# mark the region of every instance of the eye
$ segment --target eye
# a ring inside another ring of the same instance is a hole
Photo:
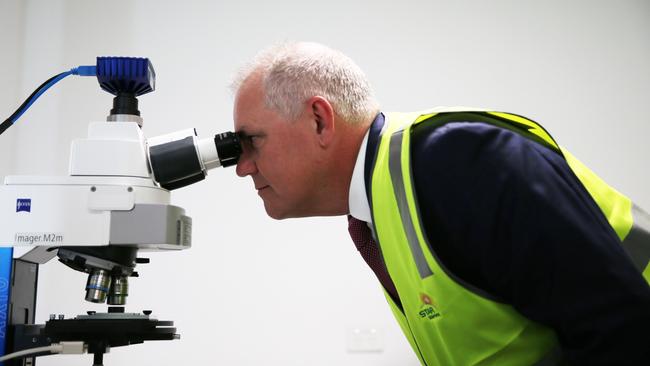
[[[240,138],[243,144],[244,145],[250,149],[255,149],[260,145],[262,140],[262,136],[257,134],[250,134],[241,133]]]

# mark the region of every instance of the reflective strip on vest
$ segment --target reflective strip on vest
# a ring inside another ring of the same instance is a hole
[[[622,242],[622,244],[625,249],[630,255],[636,266],[642,271],[646,281],[650,281],[650,214],[644,211],[636,205],[632,206],[633,225],[629,233]]]
[[[391,135],[390,146],[390,150],[389,169],[391,173],[391,178],[397,201],[400,214],[412,255],[422,279],[423,279],[433,274],[426,261],[415,230],[407,202],[405,188],[402,179],[401,151],[402,147],[403,130],[399,130]]]

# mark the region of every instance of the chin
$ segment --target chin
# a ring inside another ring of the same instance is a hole
[[[318,217],[323,216],[338,216],[347,214],[347,205],[345,208],[338,210],[319,210],[312,207],[307,207],[307,205],[301,204],[297,204],[291,205],[286,202],[282,205],[275,205],[264,199],[264,207],[268,216],[276,220],[281,220],[293,218]]]
[[[276,220],[281,220],[295,218],[301,218],[317,216],[325,216],[327,215],[311,214],[304,212],[293,212],[289,210],[280,210],[274,209],[265,205],[265,209],[268,216]]]
[[[271,207],[265,203],[265,209],[268,216],[276,220],[281,220],[292,217],[286,212],[284,212],[280,210],[275,209]]]
[[[290,217],[287,216],[279,215],[272,213],[271,213],[267,211],[267,215],[273,219],[278,220],[283,220]]]

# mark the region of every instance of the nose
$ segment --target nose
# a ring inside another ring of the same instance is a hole
[[[241,154],[236,167],[236,172],[238,176],[243,177],[257,173],[257,167],[255,162],[248,153],[245,152]]]

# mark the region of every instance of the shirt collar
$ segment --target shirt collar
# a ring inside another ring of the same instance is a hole
[[[381,128],[386,124],[383,121],[383,115],[380,113],[371,126],[366,132],[361,144],[353,171],[349,193],[349,214],[358,219],[367,222],[371,227],[372,221],[372,217],[366,188],[365,169],[369,136],[373,127],[379,122],[381,122],[382,126],[375,126]]]

